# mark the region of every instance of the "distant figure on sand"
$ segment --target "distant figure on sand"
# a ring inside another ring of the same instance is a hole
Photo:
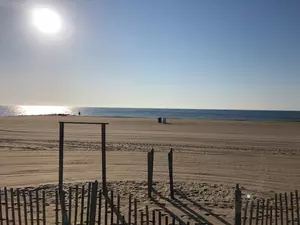
[[[81,116],[81,112],[79,110],[78,115]]]

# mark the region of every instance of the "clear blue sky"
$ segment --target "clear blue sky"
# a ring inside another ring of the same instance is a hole
[[[29,10],[35,5],[35,1],[0,0],[0,104],[92,106],[183,108],[238,109],[285,109],[300,110],[300,0],[281,1],[245,0],[126,0],[79,0],[43,1],[50,7],[54,8],[60,13],[64,23],[64,30],[61,34],[61,38],[51,38],[39,33],[31,25]]]

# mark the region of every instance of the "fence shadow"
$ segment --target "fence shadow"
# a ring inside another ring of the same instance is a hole
[[[197,202],[189,198],[183,193],[179,191],[176,191],[174,192],[182,198],[190,202],[195,206],[201,210],[205,211],[205,212],[214,217],[222,223],[226,225],[231,225],[230,223],[222,218],[218,215],[214,213],[210,210],[204,207]],[[176,199],[176,201],[180,201],[178,200]]]
[[[159,193],[159,192],[154,189],[153,188],[153,192],[157,195],[162,199],[163,199],[168,202],[176,208],[178,209],[187,215],[199,224],[214,225],[206,219],[190,208],[185,204],[181,202],[181,201],[177,199],[173,200],[170,199],[165,197]]]

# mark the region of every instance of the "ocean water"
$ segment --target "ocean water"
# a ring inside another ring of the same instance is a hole
[[[161,117],[172,118],[186,118],[201,119],[224,120],[235,120],[258,121],[300,121],[300,111],[270,111],[248,110],[219,110],[185,109],[168,109],[134,108],[112,108],[90,107],[76,107],[54,106],[0,106],[0,116],[9,116],[32,115],[66,114],[78,115],[78,111],[83,116],[91,116],[114,117],[121,117],[128,118],[132,117],[155,118]]]

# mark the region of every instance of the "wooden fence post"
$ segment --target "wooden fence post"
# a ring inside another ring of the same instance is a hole
[[[294,225],[294,205],[293,196],[293,192],[290,192],[290,196],[291,210],[291,215],[292,225]]]
[[[81,209],[80,220],[80,224],[83,224],[84,222],[84,206],[85,192],[85,185],[82,185],[81,194]]]
[[[288,199],[286,191],[285,194],[285,202],[286,216],[286,224],[290,223],[289,222],[288,213]]]
[[[107,193],[108,192],[104,193],[105,199],[105,204],[104,219],[104,224],[107,225],[108,223],[108,214],[107,216],[108,212],[108,202],[107,197]]]
[[[282,199],[282,195],[280,192],[279,196],[280,204],[280,217],[281,225],[284,225],[283,220],[284,222],[283,215],[283,204]]]
[[[278,207],[277,209],[278,201],[278,196],[279,195],[275,194],[275,225],[278,225],[278,217],[277,219],[278,215]]]
[[[97,198],[97,194],[98,184],[96,180],[92,185],[91,202],[90,217],[89,222],[90,220],[90,225],[95,225],[96,211]]]
[[[135,197],[134,202],[134,212],[135,222],[134,220],[135,224],[136,225],[137,225],[138,221],[137,223],[138,218],[137,211],[138,213],[137,206],[137,200]]]
[[[129,196],[129,202],[128,217],[128,224],[131,224],[131,216],[132,202],[132,197],[130,193]]]
[[[69,190],[69,196],[68,194],[69,200],[69,206],[68,213],[69,221],[69,225],[71,225],[72,219],[72,188],[70,185]]]
[[[249,201],[247,198],[246,205],[244,211],[243,224],[244,225],[246,225],[247,217],[248,207]]]
[[[107,192],[106,177],[106,124],[101,124],[101,139],[102,157],[102,188],[104,196],[107,196]]]
[[[31,225],[34,225],[33,210],[32,194],[32,193],[31,189],[29,192],[29,199],[30,203],[29,201],[30,205],[30,217]]]
[[[269,214],[269,204],[270,200],[268,199],[267,198],[266,207],[266,224],[268,225],[269,223],[268,224]]]
[[[6,217],[6,225],[9,225],[9,211],[8,198],[7,189],[8,188],[4,187],[4,193],[5,203]]]
[[[110,204],[111,218],[110,223],[113,224],[114,218],[114,194],[112,189],[111,192],[111,199]]]
[[[55,224],[58,225],[59,224],[58,211],[59,210],[58,207],[59,204],[58,203],[59,199],[58,201],[58,190],[56,190],[55,193]]]
[[[27,209],[26,194],[24,189],[22,192],[23,197],[24,211],[24,224],[27,225],[28,225],[27,214]]]
[[[149,150],[147,157],[148,155],[148,198],[151,198],[152,196],[153,179],[153,169],[154,161],[153,163],[154,159],[154,152],[153,148],[150,152]]]
[[[39,211],[39,193],[38,189],[35,190],[36,194],[36,209],[37,221],[37,225],[41,224],[38,222],[40,222],[39,219],[40,221],[39,213],[40,209]]]
[[[2,208],[2,188],[0,188],[0,225],[3,225]]]
[[[144,220],[143,211],[140,211],[140,225],[143,225],[144,224]]]
[[[149,212],[148,205],[146,205],[146,224],[149,225]]]
[[[262,214],[261,225],[264,225],[264,213],[265,203],[265,199],[263,199],[262,202]]]
[[[252,201],[251,200],[250,212],[249,225],[252,225],[253,215],[254,202]]]
[[[43,205],[43,225],[46,225],[46,199],[45,190],[43,190],[42,195],[43,201],[42,199]]]
[[[296,203],[296,208],[297,212],[296,210],[297,218],[297,225],[300,225],[300,217],[299,213],[300,215],[299,208],[299,203],[298,192],[296,189],[295,193]]]
[[[86,224],[89,225],[90,210],[91,205],[90,207],[91,190],[91,182],[89,182],[88,185],[88,190],[87,203],[87,207],[86,220]]]
[[[101,217],[102,203],[102,193],[100,189],[99,192],[99,197],[98,202],[99,200],[98,207],[98,225],[101,225]]]
[[[256,223],[254,224],[258,225],[259,223],[259,199],[257,199],[257,203],[256,216]]]
[[[75,205],[74,220],[74,225],[77,225],[77,221],[78,209],[78,193],[79,195],[78,190],[78,185],[76,185],[75,190]]]
[[[21,212],[20,197],[20,191],[18,188],[16,191],[17,197],[17,201],[18,215],[18,221],[19,225],[22,225],[22,219]],[[2,208],[2,204],[0,207]]]
[[[13,225],[17,224],[15,222],[15,216],[14,201],[14,192],[13,188],[10,189],[11,197],[11,204],[12,218]]]
[[[169,171],[170,191],[170,196],[173,200],[174,198],[174,193],[173,178],[173,149],[171,148],[170,152],[168,154],[168,161]]]
[[[121,224],[120,223],[120,214],[121,216],[120,207],[120,196],[118,193],[117,198],[117,225]]]
[[[236,185],[235,196],[235,225],[241,225],[242,219],[241,214],[242,202],[241,195],[241,191],[239,187],[239,184]]]

